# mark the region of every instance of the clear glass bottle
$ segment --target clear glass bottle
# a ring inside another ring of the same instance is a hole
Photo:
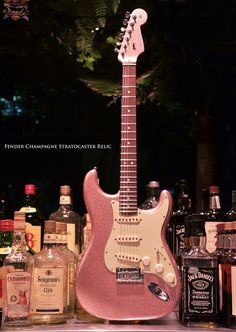
[[[32,253],[37,253],[41,250],[43,241],[43,225],[45,218],[43,214],[38,207],[37,204],[36,186],[33,184],[26,184],[24,190],[24,200],[23,205],[20,209],[20,212],[25,212],[26,224],[26,229],[27,243]]]
[[[141,204],[140,208],[143,209],[150,209],[155,207],[158,203],[160,195],[160,183],[157,181],[150,181],[146,186],[147,199],[146,199],[144,203]]]
[[[199,214],[192,214],[190,222],[191,222],[191,233],[190,240],[191,248],[188,254],[182,257],[182,314],[181,321],[183,325],[188,326],[213,328],[219,326],[219,315],[218,270],[218,262],[217,258],[209,253],[206,249],[206,234],[204,224],[204,216]]]
[[[223,321],[224,325],[229,328],[236,329],[236,222],[232,222],[231,225],[230,246],[230,250],[225,256],[221,266],[222,272],[223,299],[222,312]]]
[[[230,210],[226,212],[226,220],[229,221],[236,221],[236,190],[232,190],[231,195],[231,206]]]
[[[75,314],[76,294],[75,286],[76,276],[77,260],[77,256],[72,251],[68,249],[67,242],[67,227],[66,223],[58,222],[56,222],[56,233],[58,236],[57,245],[56,243],[56,248],[64,254],[67,260],[68,264],[68,288],[67,286],[68,292],[67,297],[68,315],[68,319],[70,319],[74,318]]]
[[[7,255],[11,253],[12,241],[13,241],[14,221],[12,220],[0,220],[0,323],[1,325],[2,318],[2,314],[4,299],[2,289],[3,291],[3,282],[5,275],[6,269],[3,265],[4,260]]]
[[[33,324],[57,324],[66,323],[68,315],[67,314],[67,295],[68,273],[68,263],[64,254],[63,256],[56,247],[56,222],[48,219],[44,224],[44,238],[43,249],[38,253],[33,256],[34,264],[34,268],[32,286],[33,289],[31,303],[31,319]]]
[[[191,204],[192,202],[189,193],[189,188],[188,181],[184,179],[182,179],[179,183],[179,187],[176,207],[173,212],[170,223],[172,226],[172,243],[173,253],[174,255],[178,255],[180,251],[184,248],[184,241],[185,223],[184,221],[186,216],[190,214],[191,212]]]
[[[205,225],[207,240],[207,242],[206,247],[209,252],[212,253],[216,250],[216,244],[217,228],[217,224],[219,224],[225,221],[225,216],[222,210],[221,206],[220,195],[219,186],[210,186],[209,189],[209,208],[206,214],[205,215],[205,221],[206,219]]]
[[[79,214],[73,210],[72,195],[72,191],[69,185],[60,186],[60,192],[59,209],[51,214],[48,219],[67,223],[68,249],[74,252],[78,256],[81,252],[82,245],[83,227],[81,218]]]
[[[5,257],[3,264],[6,270],[4,280],[4,293],[3,326],[8,328],[13,327],[22,327],[31,325],[30,316],[30,300],[31,288],[33,265],[33,260],[31,255],[27,252],[27,248],[25,236],[25,223],[21,220],[15,219],[14,224],[14,234],[11,253]]]

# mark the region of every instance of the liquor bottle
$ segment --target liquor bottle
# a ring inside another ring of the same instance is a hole
[[[171,223],[172,227],[172,240],[173,252],[174,256],[179,254],[179,253],[184,247],[184,240],[185,222],[184,224],[185,217],[191,213],[191,199],[189,195],[188,182],[187,180],[183,179],[184,180],[180,180],[177,201],[177,206],[173,212],[170,223]]]
[[[219,326],[218,279],[218,262],[217,258],[209,253],[206,249],[206,234],[204,224],[204,216],[199,214],[192,214],[190,222],[191,222],[191,231],[190,242],[191,248],[188,254],[182,257],[182,302],[183,304],[181,321],[183,325],[187,326],[215,328]]]
[[[30,249],[32,249],[32,252],[38,253],[41,249],[42,248],[43,232],[43,223],[45,219],[45,218],[42,213],[37,206],[36,188],[34,184],[26,184],[25,186],[25,190],[24,201],[23,205],[20,209],[20,212],[25,212],[26,222],[26,229],[27,243]]]
[[[6,270],[4,280],[4,295],[3,318],[3,326],[8,328],[13,327],[22,327],[31,325],[30,316],[30,300],[32,276],[33,264],[33,260],[31,255],[27,251],[25,232],[25,223],[16,219],[14,222],[14,232],[11,253],[5,257],[3,264]]]
[[[230,250],[225,256],[221,266],[222,272],[223,301],[222,310],[223,322],[224,326],[234,329],[236,328],[236,222],[232,222],[230,226],[231,226],[231,236],[230,243],[231,241]]]
[[[219,191],[219,186],[210,186],[209,189],[209,208],[206,214],[205,215],[205,227],[206,231],[207,241],[206,247],[209,252],[212,253],[216,250],[216,242],[217,228],[217,224],[219,224],[225,221],[225,217],[223,212],[221,208],[220,196]]]
[[[7,255],[10,254],[11,250],[12,242],[13,238],[14,224],[13,220],[0,220],[0,323],[1,325],[2,315],[3,305],[4,301],[3,294],[3,282],[5,275],[6,268],[3,265],[4,260]]]
[[[56,222],[51,220],[44,221],[44,236],[43,249],[38,253],[33,256],[34,266],[32,288],[33,289],[31,303],[31,319],[33,324],[53,324],[66,323],[67,319],[67,301],[68,269],[68,263],[66,258],[56,247]]]
[[[160,183],[157,181],[150,181],[146,186],[146,190],[147,198],[144,203],[141,204],[140,208],[143,209],[147,209],[154,208],[158,203],[160,195]]]
[[[184,219],[184,228],[183,243],[183,247],[180,248],[178,253],[175,255],[175,259],[179,269],[181,269],[182,261],[182,256],[187,254],[189,252],[190,248],[190,242],[191,228],[191,224],[190,222],[192,217],[190,216],[192,215],[186,215]]]
[[[51,214],[50,213],[49,219],[52,220],[64,222],[67,224],[67,231],[68,249],[74,252],[77,256],[80,254],[82,245],[83,228],[81,218],[79,214],[73,210],[72,197],[72,191],[69,185],[60,186],[60,192],[59,209]]]
[[[231,206],[230,210],[226,212],[226,220],[229,221],[236,221],[236,190],[232,190],[231,195]]]
[[[75,312],[76,295],[74,294],[76,293],[75,286],[76,276],[77,260],[77,256],[72,251],[68,249],[67,242],[67,227],[66,223],[58,222],[56,222],[56,227],[57,241],[56,248],[65,255],[66,258],[68,263],[68,284],[67,291],[68,289],[67,299],[68,319],[74,318]]]

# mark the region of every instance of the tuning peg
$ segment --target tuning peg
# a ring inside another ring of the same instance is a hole
[[[119,53],[119,49],[116,47],[114,50],[115,53]]]
[[[138,16],[134,15],[132,17],[135,22],[136,22],[137,17]]]
[[[126,26],[127,26],[128,22],[128,20],[126,19],[123,20],[123,25]]]
[[[128,19],[130,18],[130,12],[127,11],[125,14],[125,18]]]
[[[124,36],[124,34],[122,33],[118,33],[117,35],[117,39],[120,41],[122,41]]]
[[[120,29],[123,34],[126,30],[126,28],[125,27],[121,27]]]
[[[119,48],[121,46],[121,42],[117,41],[116,44]]]

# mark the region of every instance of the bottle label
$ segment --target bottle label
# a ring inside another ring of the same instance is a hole
[[[32,313],[46,315],[63,313],[63,308],[65,303],[64,298],[64,274],[65,272],[63,267],[40,267],[34,269],[33,289],[32,300],[32,304],[31,309]]]
[[[206,221],[205,224],[206,237],[207,241],[206,246],[207,251],[211,253],[215,251],[216,249],[217,231],[217,224],[222,224],[222,221],[214,222],[216,221]]]
[[[36,212],[36,208],[32,207],[28,206],[30,207],[23,207],[19,210],[20,212],[31,213],[35,213]]]
[[[231,266],[231,282],[232,298],[232,315],[236,316],[236,266]]]
[[[178,254],[183,248],[184,250],[184,240],[185,226],[183,225],[176,225],[175,228],[175,244],[176,252],[174,253]]]
[[[7,255],[11,253],[11,247],[3,247],[5,248],[0,248],[0,255]]]
[[[62,205],[71,205],[71,197],[69,196],[61,195],[59,200],[59,204]]]
[[[217,276],[218,268],[210,268],[188,267],[184,267],[183,272],[184,294],[184,302],[183,309],[186,314],[217,314],[217,298],[216,283],[218,283]]]
[[[222,271],[221,264],[218,265],[219,271],[219,309],[222,310],[223,302],[223,293],[222,278]]]
[[[44,233],[44,243],[47,244],[52,244],[57,243],[58,239],[57,240],[57,235],[53,233],[54,234],[48,233]]]
[[[27,244],[34,252],[38,253],[41,249],[41,226],[36,226],[29,224],[31,223],[26,222],[26,234]]]
[[[67,223],[67,245],[68,249],[74,252],[75,252],[75,224],[69,223]]]
[[[1,266],[3,267],[0,267],[0,307],[2,310],[4,302],[3,293],[3,281],[6,275],[7,269],[5,266]]]
[[[31,282],[31,273],[22,271],[15,271],[6,274],[6,296],[4,308],[5,313],[9,318],[13,318],[28,317],[29,315],[30,298]]]

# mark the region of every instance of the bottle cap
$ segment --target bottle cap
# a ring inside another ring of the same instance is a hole
[[[210,186],[209,189],[209,193],[212,194],[214,193],[219,194],[219,186]]]
[[[52,220],[45,220],[44,223],[44,233],[54,233],[52,234],[56,233],[56,221]]]
[[[29,194],[34,195],[35,193],[35,185],[33,184],[26,184],[25,187],[25,194]]]
[[[152,188],[154,188],[158,187],[159,189],[160,185],[160,182],[158,181],[149,181],[148,185],[146,185]]]
[[[4,220],[0,220],[0,231],[14,231],[14,220],[8,219],[2,219]]]
[[[71,190],[70,186],[66,185],[62,185],[61,187],[60,185],[60,194],[63,195],[70,195],[71,191]]]
[[[205,219],[204,215],[198,214],[193,214],[189,216],[191,217],[188,222],[190,223],[190,232],[191,236],[206,236],[205,225]]]

